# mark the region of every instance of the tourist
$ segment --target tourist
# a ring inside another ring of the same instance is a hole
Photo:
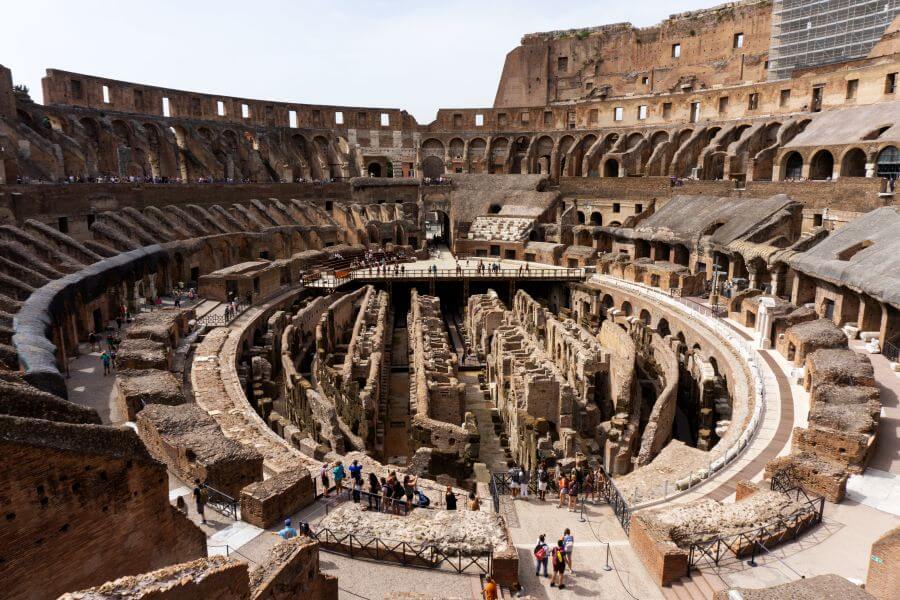
[[[352,488],[352,492],[353,502],[357,504],[360,503],[362,488],[363,486],[362,481],[362,477],[358,478],[353,478]]]
[[[457,510],[457,497],[453,490],[452,486],[448,485],[446,488],[445,497],[446,510]]]
[[[335,484],[336,495],[339,496],[343,489],[343,481],[346,476],[346,472],[343,466],[342,461],[337,461],[336,465],[332,468],[332,474]]]
[[[392,473],[393,477],[393,487],[392,506],[395,513],[398,514],[401,506],[407,506],[404,502],[405,491],[404,487],[394,473]]]
[[[111,371],[115,371],[116,367],[117,350],[115,344],[109,354],[110,362]]]
[[[520,490],[520,469],[511,461],[508,463],[509,489],[513,498],[517,498]]]
[[[406,501],[407,513],[412,506],[413,499],[416,494],[416,490],[417,478],[409,475],[404,475],[403,482],[403,491]]]
[[[430,498],[421,491],[421,490],[416,489],[417,499],[417,508],[428,508],[430,505]]]
[[[105,376],[110,374],[111,366],[111,358],[109,353],[105,351],[101,354],[100,358],[102,362],[103,366],[103,375]]]
[[[593,472],[588,469],[585,474],[584,481],[584,487],[583,491],[585,500],[589,499],[593,502],[596,502],[596,488],[594,484],[594,477]]]
[[[320,477],[323,488],[323,497],[329,497],[329,490],[330,484],[328,474],[328,464],[324,463],[320,472]]]
[[[543,569],[543,575],[546,579],[548,576],[548,565],[550,550],[545,540],[545,534],[540,534],[536,545],[533,551],[536,563],[536,577],[540,576],[541,567]]]
[[[498,600],[498,588],[496,584],[491,576],[486,576],[486,584],[482,591],[482,595],[485,600]]]
[[[95,332],[91,331],[88,336],[90,348],[89,350],[93,352],[98,345],[98,341],[97,340],[98,336]]]
[[[549,473],[544,462],[542,462],[537,474],[537,485],[539,500],[545,501],[546,492],[549,480]]]
[[[277,532],[277,535],[286,540],[297,537],[298,533],[292,526],[292,522],[290,518],[286,518],[284,522],[284,528]]]
[[[383,476],[380,480],[381,488],[381,504],[382,510],[387,511],[391,500],[392,488],[391,486]]]
[[[202,525],[207,523],[205,517],[205,506],[208,500],[208,491],[204,483],[201,483],[200,479],[196,478],[194,481],[195,485],[193,491],[197,512],[200,516]]]
[[[572,556],[574,544],[574,539],[569,528],[564,529],[563,541],[564,545],[564,550],[566,563],[571,573],[574,574],[574,570],[572,564]]]
[[[557,508],[561,508],[567,504],[568,498],[568,489],[569,481],[565,473],[560,470],[561,474],[558,481],[559,495],[559,502]]]
[[[117,316],[115,320],[118,332],[119,331],[121,331],[122,325],[122,318],[121,316]]]
[[[564,578],[566,563],[563,539],[559,539],[557,545],[553,548],[552,555],[553,578],[552,576],[550,587],[557,587],[560,589],[565,589]]]
[[[381,484],[378,478],[374,473],[370,472],[369,477],[369,492],[368,499],[369,509],[380,510],[380,504]]]
[[[469,493],[468,509],[471,511],[480,511],[480,504],[475,492],[473,491]]]
[[[358,464],[358,460],[354,459],[349,467],[349,471],[350,477],[361,482],[362,482],[362,466]]]
[[[579,495],[581,492],[581,487],[577,479],[573,477],[570,479],[568,487],[568,510],[571,512],[575,512]]]
[[[529,473],[521,466],[519,469],[519,478],[520,496],[523,498],[528,498]]]

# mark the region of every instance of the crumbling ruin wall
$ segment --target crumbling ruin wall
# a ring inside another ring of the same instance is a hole
[[[297,537],[280,543],[271,549],[260,566],[250,573],[251,600],[291,600],[297,598],[313,600],[338,600],[338,580],[333,576],[321,573],[319,565],[319,543],[309,538]]]
[[[473,415],[464,413],[465,387],[458,379],[458,358],[452,348],[441,316],[439,298],[420,295],[414,288],[411,293],[410,309],[407,319],[411,398],[413,407],[410,436],[410,447],[418,456],[412,463],[425,462],[418,471],[422,475],[434,476],[446,474],[462,480],[470,474],[472,465],[478,456],[480,438]]]
[[[127,421],[135,421],[138,413],[146,406],[150,404],[179,405],[185,403],[185,398],[180,383],[171,372],[156,369],[138,370],[117,370],[115,378],[116,401]]]
[[[820,349],[806,356],[805,375],[805,385],[810,394],[809,428],[794,427],[792,442],[792,452],[796,454],[805,453],[813,454],[822,460],[840,465],[851,473],[860,473],[864,471],[875,446],[881,406],[879,390],[875,385],[874,370],[868,357],[863,354],[847,349]]]
[[[206,556],[206,535],[169,503],[166,467],[153,459],[132,429],[91,425],[79,425],[0,416],[0,485],[4,491],[2,507],[9,528],[0,545],[4,576],[4,595],[11,598],[47,598],[124,576]],[[74,563],[72,557],[90,557]]]
[[[687,558],[691,544],[705,542],[721,536],[754,530],[764,525],[769,527],[761,543],[770,545],[778,542],[788,529],[783,517],[803,511],[803,506],[786,494],[760,489],[752,482],[740,482],[736,502],[724,503],[705,498],[682,504],[637,513],[632,516],[629,539],[634,550],[658,585],[667,585],[688,574]],[[730,549],[738,557],[751,553],[750,539],[733,545]],[[811,510],[798,519],[810,523],[818,517]]]
[[[866,590],[879,600],[891,600],[896,598],[897,591],[900,587],[900,574],[895,566],[900,563],[900,527],[895,527],[875,541],[872,545],[866,581]]]
[[[669,343],[643,327],[644,331],[641,335],[644,341],[641,346],[644,361],[652,363],[656,374],[662,379],[659,383],[662,388],[657,397],[650,414],[642,435],[640,449],[637,456],[637,466],[648,465],[671,439],[677,405],[677,395],[679,376],[678,358],[669,346]]]
[[[339,432],[320,431],[317,439],[329,441],[333,448],[346,444],[357,449],[374,448],[379,409],[381,373],[383,368],[383,348],[388,316],[388,295],[384,292],[377,292],[371,285],[334,301],[322,317],[316,329],[316,354],[313,365],[314,387],[323,398],[334,405]],[[314,417],[320,426],[329,425],[330,415]]]
[[[188,598],[207,598],[219,600],[249,600],[250,592],[247,563],[222,556],[213,556],[185,563],[178,564],[138,575],[122,577],[93,588],[65,594],[58,600],[137,600],[141,599],[154,600],[184,600]]]
[[[258,481],[245,486],[241,491],[240,497],[241,519],[261,528],[267,528],[277,523],[286,515],[292,515],[315,500],[315,485],[306,469],[276,474],[262,481]]]
[[[495,291],[491,290],[487,293],[470,295],[467,302],[465,321],[467,330],[472,339],[472,344],[479,356],[486,357],[490,349],[490,341],[493,334],[502,321],[506,310]]]
[[[138,413],[137,420],[138,433],[152,456],[163,462],[184,481],[191,482],[197,479],[235,499],[240,495],[241,489],[253,482],[263,480],[263,456],[252,448],[238,443],[226,437],[217,423],[208,413],[192,404],[174,407],[156,404],[151,404]]]

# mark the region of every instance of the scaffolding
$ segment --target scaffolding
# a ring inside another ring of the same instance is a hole
[[[900,10],[900,0],[774,0],[768,78],[772,80],[788,78],[793,70],[860,58],[867,55]]]

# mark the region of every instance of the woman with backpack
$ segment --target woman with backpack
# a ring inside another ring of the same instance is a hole
[[[564,574],[566,567],[566,563],[563,539],[559,539],[557,545],[553,548],[551,557],[553,569],[553,578],[552,576],[550,587],[557,587],[560,589],[565,589],[564,578]]]
[[[548,576],[548,566],[550,550],[545,541],[545,534],[541,534],[533,551],[536,563],[536,577],[540,577],[541,566],[543,569],[543,575],[546,579]]]

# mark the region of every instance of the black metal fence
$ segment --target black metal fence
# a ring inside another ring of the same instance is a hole
[[[897,346],[890,342],[885,342],[883,345],[882,352],[883,356],[890,362],[898,362],[898,359],[900,359],[900,353]]]
[[[233,498],[211,486],[205,485],[208,495],[206,506],[225,516],[234,520],[238,520],[238,502]]]
[[[454,548],[441,547],[431,544],[421,545],[369,536],[365,536],[323,528],[309,534],[318,541],[322,550],[354,557],[386,562],[393,562],[408,566],[433,569],[443,568],[459,573],[476,573],[488,575],[491,571],[492,559],[492,550],[474,553],[458,547]]]
[[[602,465],[600,465],[600,476],[596,484],[600,493],[613,510],[616,517],[626,534],[630,532],[630,523],[632,511],[625,500],[623,496],[616,486],[611,477]]]
[[[747,531],[721,536],[708,540],[691,544],[689,551],[689,567],[696,567],[704,560],[718,566],[721,560],[730,556],[740,558],[749,555],[752,565],[758,550],[768,551],[768,547],[798,538],[801,533],[820,523],[823,519],[824,505],[824,497],[809,494],[800,486],[796,484],[798,480],[789,472],[774,475],[771,484],[771,489],[785,494],[802,506],[787,516],[778,515],[773,521],[760,527]]]

